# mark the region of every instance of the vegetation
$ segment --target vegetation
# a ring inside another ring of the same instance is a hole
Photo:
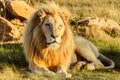
[[[120,7],[119,3],[120,5],[120,0],[52,0],[56,2],[56,3],[60,3],[59,4],[64,6],[64,5],[68,7],[69,8],[72,15],[71,18],[73,19],[77,19],[75,18],[79,19],[83,19],[89,17],[96,17],[109,18],[114,20],[120,24],[120,18],[118,17],[120,14],[119,12],[120,10],[119,6]],[[35,7],[36,8],[41,4],[39,3],[44,3],[49,0],[33,0],[35,1],[31,0],[23,0],[25,1],[29,4]]]
[[[88,71],[84,69],[79,71],[73,70],[69,70],[70,74],[71,72],[73,76],[71,79],[66,79],[58,77],[53,77],[49,78],[41,75],[35,75],[31,73],[30,72],[27,67],[28,65],[25,59],[24,53],[23,50],[22,43],[10,44],[2,44],[0,47],[0,80],[44,80],[67,80],[120,80],[120,74],[119,76],[120,66],[120,37],[115,37],[117,36],[114,31],[110,30],[112,31],[107,31],[105,32],[113,36],[113,38],[108,38],[102,39],[98,37],[100,36],[94,37],[90,37],[93,35],[89,35],[90,33],[85,34],[81,35],[84,36],[92,41],[98,48],[101,53],[110,58],[113,59],[116,65],[115,69],[111,70],[102,70]],[[118,17],[120,14],[120,0],[54,0],[55,2],[61,4],[59,5],[64,5],[68,7],[69,8],[72,15],[71,18],[70,22],[72,26],[76,26],[80,25],[77,23],[81,20],[82,20],[87,17],[96,17],[109,18],[114,20],[120,24],[120,18]],[[26,2],[30,5],[36,8],[41,4],[39,3],[43,3],[49,0],[23,0]],[[83,31],[84,33],[85,28],[77,30],[73,29],[73,31],[74,33],[80,35],[79,33]],[[71,23],[75,22],[74,23],[74,24]],[[76,27],[77,29],[79,28],[77,27]]]
[[[0,51],[0,79],[3,80],[44,80],[42,79],[47,80],[62,80],[60,79],[64,80],[64,78],[62,78],[55,76],[50,78],[40,75],[35,75],[31,73],[30,72],[27,67],[28,65],[26,61],[24,56],[22,44],[5,44],[1,46]],[[102,70],[88,71],[84,69],[79,71],[73,70],[69,70],[69,73],[72,73],[73,77],[69,80],[85,80],[83,79],[90,80],[118,80],[120,79],[120,75],[119,75],[120,73],[114,70]],[[119,41],[112,40],[114,41],[106,40],[93,40],[94,44],[96,44],[100,51],[102,53],[108,57],[114,60],[116,64],[116,68],[119,69],[120,69],[120,46],[118,42]]]

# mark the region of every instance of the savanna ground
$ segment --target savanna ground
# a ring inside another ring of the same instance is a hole
[[[25,59],[24,53],[23,50],[22,43],[18,43],[16,42],[13,44],[4,44],[0,45],[0,80],[62,80],[60,79],[64,80],[64,79],[56,76],[57,77],[52,77],[50,78],[39,75],[35,75],[29,72],[28,68],[27,67],[28,65]],[[96,17],[109,18],[115,20],[119,25],[120,23],[120,17],[119,19],[120,11],[120,0],[54,0],[55,2],[61,4],[59,5],[64,5],[68,7],[69,8],[72,15],[71,18],[70,22],[74,22],[75,24],[71,27],[78,26],[77,21],[78,23],[80,19],[81,20],[87,17]],[[109,70],[101,70],[89,71],[84,69],[82,70],[77,71],[75,70],[70,70],[67,72],[72,73],[73,78],[69,79],[65,79],[66,80],[120,80],[120,72],[119,74],[120,66],[120,39],[119,35],[118,37],[116,36],[112,38],[99,38],[99,36],[91,37],[87,35],[84,35],[84,37],[86,37],[92,41],[98,48],[101,53],[110,58],[114,61],[116,65],[115,69]],[[25,1],[30,5],[34,7],[34,8],[38,7],[39,4],[43,2],[45,2],[45,0],[23,0]],[[75,34],[79,34],[77,33],[79,32],[75,31]],[[111,35],[116,35],[113,33],[111,33]],[[73,29],[73,33],[74,31],[75,29]]]

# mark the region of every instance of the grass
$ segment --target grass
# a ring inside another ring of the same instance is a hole
[[[96,17],[105,18],[109,18],[114,20],[120,24],[120,18],[118,17],[120,14],[119,12],[120,10],[119,6],[120,7],[119,3],[120,5],[120,0],[51,0],[63,6],[69,7],[68,8],[70,11],[72,15],[71,14],[71,19],[79,18],[79,20],[81,20],[88,17]],[[29,0],[23,0],[25,1],[32,6],[36,8],[41,4],[39,3],[43,3],[49,0],[33,0],[35,1]]]
[[[120,38],[116,38],[118,39],[114,39],[100,40],[93,40],[93,42],[98,48],[101,53],[110,58],[116,63],[116,68],[120,69],[120,45],[119,41],[120,43]]]
[[[43,76],[39,75],[41,76],[35,75],[29,72],[27,66],[28,68],[28,65],[25,59],[24,53],[23,50],[22,44],[4,44],[0,49],[0,80],[62,80],[60,79],[65,80],[120,80],[120,76],[118,72],[114,70],[101,70],[89,71],[84,69],[79,71],[74,70],[70,70],[67,72],[72,73],[73,77],[70,79],[66,79],[55,76],[50,78]],[[120,46],[119,39],[115,39],[113,40],[92,40],[93,43],[97,46],[101,53],[110,58],[114,60],[117,69],[120,69]]]
[[[120,80],[120,76],[118,71],[120,71],[120,38],[118,37],[116,37],[116,33],[113,34],[113,31],[105,31],[112,36],[115,36],[112,38],[107,38],[107,36],[104,40],[103,37],[99,38],[97,37],[101,37],[95,33],[99,33],[99,32],[91,30],[82,28],[82,29],[78,27],[78,22],[84,19],[84,18],[91,17],[109,18],[114,20],[120,24],[120,18],[118,17],[120,14],[120,0],[52,0],[61,5],[63,5],[67,6],[70,10],[71,14],[72,14],[70,22],[71,24],[74,23],[74,25],[71,25],[76,27],[76,30],[72,31],[76,34],[84,36],[92,41],[98,48],[101,53],[110,58],[114,61],[116,66],[115,69],[111,70],[101,70],[89,71],[84,69],[79,71],[73,70],[69,70],[69,73],[72,73],[73,77],[70,79],[66,79],[59,77],[52,77],[50,78],[39,75],[35,75],[29,72],[27,62],[26,62],[23,50],[22,44],[19,43],[15,44],[5,44],[1,45],[0,50],[0,80],[62,80],[60,79],[65,80]],[[41,2],[42,3],[49,0],[23,0],[25,1],[30,5],[35,8],[39,6]],[[85,31],[87,32],[85,33],[84,33]],[[95,34],[97,35],[93,35],[93,34]],[[116,68],[117,70],[117,71],[115,70]],[[87,31],[85,30],[89,30]]]

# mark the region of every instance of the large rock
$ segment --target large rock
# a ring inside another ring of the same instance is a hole
[[[87,38],[96,38],[103,39],[107,38],[105,39],[120,37],[120,27],[118,23],[113,20],[109,19],[99,18],[88,18],[90,19],[86,19],[82,21],[79,21],[77,24],[79,25],[77,27],[73,27],[74,33],[80,35],[81,35]]]
[[[14,25],[4,18],[0,17],[0,42],[5,41],[9,41],[16,40],[20,39],[21,35],[20,32]]]
[[[80,24],[87,26],[96,26],[101,29],[107,29],[105,28],[112,29],[116,29],[120,30],[120,27],[118,23],[113,20],[109,19],[101,18],[89,18],[91,19],[87,19],[80,22]]]
[[[35,10],[35,9],[26,4],[24,1],[10,1],[12,2],[8,1],[10,2],[6,2],[6,7],[10,14],[11,14],[15,17],[23,20],[28,19],[30,16]]]

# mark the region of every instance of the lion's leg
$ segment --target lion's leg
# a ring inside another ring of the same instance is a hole
[[[76,38],[75,36],[75,41],[76,49],[75,49],[78,55],[79,55],[85,59],[85,60],[89,62],[86,66],[87,69],[92,70],[102,68],[104,68],[104,66],[101,62],[101,61],[98,60],[98,56],[99,56],[98,50],[94,44],[93,44],[89,41],[81,37],[77,36]]]
[[[61,65],[57,67],[57,74],[56,72],[57,75],[62,77],[71,78],[72,75],[67,73],[66,69]]]
[[[76,49],[77,54],[79,55],[89,62],[93,62],[97,60],[97,58],[92,50],[89,45],[81,46],[81,44],[79,45],[77,45],[75,51]],[[78,42],[78,44],[79,44],[79,43]],[[83,43],[83,45],[84,45],[84,44]]]
[[[75,50],[77,53],[78,54],[85,59],[90,62],[96,61],[97,59],[89,43],[89,41],[82,37],[78,36],[76,36],[74,40],[75,40]]]
[[[104,67],[104,66],[101,61],[98,60],[100,59],[96,59],[98,58],[94,55],[94,51],[93,53],[92,50],[88,48],[88,50],[85,49],[81,50],[81,48],[76,48],[78,49],[77,52],[77,53],[83,57],[88,63],[87,62],[86,68],[89,70],[99,69],[103,69]]]

